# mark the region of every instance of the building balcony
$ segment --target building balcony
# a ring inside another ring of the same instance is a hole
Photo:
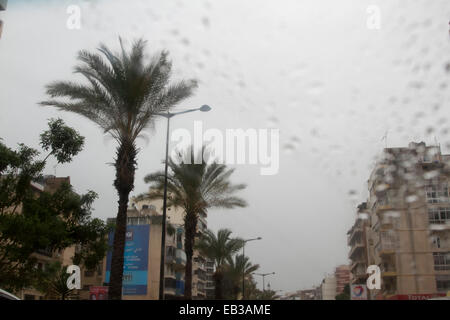
[[[168,250],[168,252],[166,256],[166,264],[172,265],[175,270],[178,271],[184,269],[186,265],[186,256],[185,252],[181,249],[180,249],[173,247],[168,247],[168,249],[171,248],[171,250]]]
[[[385,211],[390,211],[394,209],[392,205],[389,203],[377,203],[374,208],[376,213],[378,214]]]
[[[389,297],[389,296],[394,295],[397,293],[397,283],[396,278],[392,277],[388,277],[390,278],[385,278],[383,282],[382,280],[381,291],[382,295]]]
[[[397,276],[397,273],[396,268],[394,264],[381,263],[378,265],[380,268],[382,277],[393,277]]]
[[[431,220],[430,218],[429,223],[429,228],[431,232],[445,232],[450,230],[450,220],[442,221],[444,220]]]
[[[381,257],[389,255],[392,255],[396,253],[396,247],[394,243],[388,243],[390,242],[382,243],[384,242],[379,242],[375,247],[375,252]]]
[[[347,238],[347,244],[350,245],[355,238],[360,237],[362,236],[363,232],[363,228],[360,226],[354,226],[349,232],[349,234]]]
[[[367,264],[365,260],[361,258],[354,261],[353,262],[350,266],[350,270],[353,274],[354,273],[359,269],[364,269],[364,274],[367,268]]]
[[[381,257],[387,255],[395,254],[396,253],[398,240],[397,236],[395,232],[396,231],[381,231],[378,240],[375,244],[375,253]]]
[[[367,272],[366,274],[367,269],[367,265],[364,263],[360,263],[355,266],[357,267],[353,267],[351,271],[353,279],[354,280],[353,283],[358,283],[362,280],[367,278],[368,276]]]
[[[352,260],[356,260],[356,256],[357,257],[362,253],[365,251],[365,246],[362,241],[354,243],[349,253],[348,257]]]
[[[182,269],[184,269],[186,265],[186,259],[187,261],[186,253],[182,250],[181,249],[177,249],[176,251],[175,262],[175,267],[177,270]]]
[[[169,277],[165,277],[164,292],[165,295],[176,295],[176,279]]]

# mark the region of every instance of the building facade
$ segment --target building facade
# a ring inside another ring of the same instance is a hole
[[[159,284],[160,276],[162,216],[156,210],[155,206],[143,203],[136,204],[133,201],[127,211],[127,233],[136,232],[136,238],[131,240],[127,240],[125,252],[123,290],[123,300],[155,300],[159,299]],[[165,299],[178,299],[184,296],[184,271],[186,263],[186,256],[183,243],[184,235],[184,230],[182,226],[174,224],[168,220],[166,236],[166,242],[164,284],[164,293]],[[107,286],[109,282],[109,270],[111,253],[103,260],[103,284]],[[148,250],[139,257],[132,257],[127,259],[127,251],[139,252],[141,250]],[[138,228],[143,228],[143,239],[137,240],[137,236]],[[131,265],[133,260],[137,261],[144,259],[148,259],[135,265]],[[130,270],[135,269],[140,271],[134,272],[126,270],[128,265]],[[107,223],[114,223],[115,219],[111,218]],[[112,244],[113,235],[109,235]],[[139,246],[133,243],[140,241]],[[145,280],[140,278],[145,276]]]
[[[65,266],[72,265],[72,259],[75,253],[75,245],[62,250],[39,250],[32,254],[32,258],[36,258],[36,268],[40,270],[44,270],[51,264],[58,262]],[[48,175],[43,177],[40,181],[33,181],[31,184],[31,188],[36,196],[43,192],[53,193],[64,183],[70,184],[70,177],[56,177],[52,175]],[[39,291],[34,288],[30,287],[14,293],[18,298],[25,300],[41,300],[46,299],[45,293]]]
[[[336,278],[333,273],[332,275],[327,275],[323,280],[321,285],[322,291],[322,295],[321,293],[322,300],[335,300],[336,294],[337,296],[336,289],[337,285],[336,280]]]
[[[367,210],[367,203],[365,202],[359,205],[357,209],[357,218],[354,224],[347,234],[347,243],[350,248],[349,254],[348,256],[350,260],[350,278],[351,284],[366,284],[367,278],[368,276],[366,272],[369,264],[369,254],[368,250],[369,246],[368,241],[368,235],[370,226],[369,219],[369,214]]]
[[[442,154],[439,146],[429,146],[423,143],[411,143],[405,148],[386,148],[381,159],[377,163],[368,181],[369,198],[363,211],[359,212],[357,221],[350,231],[349,240],[353,282],[364,280],[360,273],[364,268],[358,269],[358,265],[364,266],[364,261],[371,265],[378,265],[381,270],[381,290],[372,290],[371,299],[424,299],[439,295],[445,295],[450,289],[450,200],[448,187],[450,175],[450,156]],[[361,248],[357,249],[359,242]]]
[[[349,285],[350,281],[350,267],[347,265],[341,265],[337,267],[336,267],[335,271],[336,285],[336,295],[343,293],[344,289],[346,285]]]
[[[207,299],[207,292],[212,293],[214,288],[213,283],[207,279],[211,279],[214,272],[214,267],[211,268],[211,264],[206,257],[202,256],[198,250],[194,250],[192,265],[192,299],[197,300]],[[130,202],[130,205],[140,210],[144,208],[152,208],[156,215],[162,215],[163,204],[161,200],[139,200],[132,198]],[[166,211],[168,223],[182,227],[184,223],[185,212],[180,208],[169,207]],[[207,228],[207,214],[200,214],[198,219],[197,228],[197,235],[199,238]],[[184,235],[182,240],[184,244]]]

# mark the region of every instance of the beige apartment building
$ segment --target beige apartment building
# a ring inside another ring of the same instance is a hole
[[[369,214],[367,210],[367,203],[366,202],[359,204],[357,211],[357,218],[354,224],[347,234],[347,245],[351,248],[349,253],[350,265],[350,272],[351,276],[350,282],[353,284],[365,284],[368,276],[366,272],[368,265],[368,261],[369,257],[368,252],[368,239],[367,235],[369,232],[370,224],[368,223]]]
[[[75,247],[73,246],[60,251],[42,250],[35,251],[32,256],[37,259],[36,268],[43,270],[51,263],[60,262],[63,266],[72,265],[72,259],[75,253]],[[34,193],[38,195],[43,192],[53,193],[64,183],[70,184],[70,177],[56,177],[51,175],[47,175],[40,181],[31,182],[31,187]],[[28,300],[40,300],[45,299],[45,294],[33,288],[26,288],[14,294],[21,299]]]
[[[127,212],[127,224],[130,226],[148,226],[149,230],[148,235],[148,239],[144,239],[145,245],[148,251],[147,253],[146,270],[145,293],[126,293],[125,285],[124,287],[122,300],[155,300],[159,299],[159,281],[160,274],[162,217],[157,211],[155,206],[144,202],[137,203],[132,201]],[[165,299],[176,299],[184,296],[184,271],[186,263],[186,255],[184,251],[184,230],[182,226],[172,223],[177,219],[168,219],[166,238],[165,269],[165,282],[164,289]],[[103,259],[102,282],[98,283],[98,278],[94,279],[92,273],[87,279],[86,285],[99,286],[103,284],[108,286],[107,279],[108,256]],[[115,218],[109,218],[108,222],[114,222]],[[124,280],[128,276],[124,270]],[[82,297],[89,296],[86,293]],[[85,292],[89,288],[85,287]]]
[[[336,278],[333,273],[329,275],[326,275],[323,280],[321,286],[321,296],[322,300],[335,300],[336,294],[336,289],[337,285]]]
[[[192,299],[197,300],[211,298],[211,295],[207,296],[207,292],[212,293],[214,288],[213,283],[211,280],[214,272],[214,267],[211,268],[211,261],[204,257],[196,250],[194,250],[192,270],[193,270],[192,283]],[[137,200],[135,197],[130,200],[131,206],[138,208],[151,208],[155,210],[158,215],[162,215],[163,204],[161,200]],[[167,216],[168,222],[175,225],[182,226],[184,225],[184,220],[185,212],[180,208],[169,208],[167,210]],[[197,227],[198,237],[207,229],[207,214],[200,214],[198,221]],[[184,236],[183,241],[184,243]]]
[[[336,287],[336,295],[343,293],[346,285],[350,284],[350,267],[347,265],[340,265],[335,268]]]
[[[382,290],[370,292],[372,299],[425,299],[439,295],[445,295],[450,289],[450,200],[448,187],[450,174],[450,156],[442,154],[439,146],[427,146],[423,143],[411,143],[405,148],[386,148],[381,159],[376,165],[368,181],[369,198],[364,208],[358,209],[357,220],[349,233],[349,244],[351,248],[349,257],[352,261],[352,279],[360,283],[364,280],[362,273],[365,261],[368,265],[376,264],[381,268]]]

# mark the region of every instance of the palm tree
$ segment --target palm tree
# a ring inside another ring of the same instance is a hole
[[[280,298],[280,294],[279,296],[276,291],[272,290],[270,288],[264,291],[259,291],[258,289],[258,293],[255,298],[257,300],[276,300]]]
[[[259,265],[255,263],[255,265],[251,263],[249,257],[241,255],[237,255],[233,258],[231,257],[227,258],[227,264],[225,273],[226,277],[230,277],[234,299],[238,299],[238,296],[242,289],[242,279],[249,279],[251,276],[251,274],[259,269]]]
[[[223,290],[222,286],[226,263],[237,251],[241,249],[244,243],[242,239],[238,238],[231,238],[231,231],[227,229],[221,229],[217,232],[217,236],[210,230],[206,230],[205,232],[199,240],[197,244],[199,251],[207,257],[213,260],[215,264],[215,272],[213,276],[215,283],[215,298],[220,301],[223,297]]]
[[[47,86],[47,94],[53,99],[41,102],[41,105],[56,107],[60,110],[76,113],[94,122],[107,133],[111,135],[118,143],[114,165],[116,170],[114,185],[119,197],[112,257],[110,285],[109,291],[111,299],[121,299],[122,287],[124,247],[126,226],[126,215],[129,193],[134,189],[134,179],[136,167],[136,159],[138,151],[135,142],[142,132],[153,124],[156,113],[165,112],[169,110],[178,103],[191,96],[196,85],[196,81],[181,81],[174,83],[170,82],[172,64],[168,59],[168,52],[164,51],[154,57],[147,63],[144,57],[145,42],[141,39],[133,43],[131,50],[127,52],[124,47],[120,38],[121,53],[114,53],[102,43],[98,49],[101,54],[84,51],[80,51],[77,58],[81,63],[75,67],[74,72],[83,76],[88,81],[83,84],[65,81],[54,82]],[[55,98],[66,98],[62,100],[55,100]]]
[[[187,258],[185,272],[185,299],[192,299],[192,261],[194,245],[197,234],[198,214],[206,214],[210,208],[218,207],[225,208],[244,207],[247,205],[245,201],[233,195],[236,191],[243,190],[246,186],[243,184],[232,185],[229,179],[235,169],[228,169],[226,165],[218,163],[214,161],[209,161],[209,154],[204,146],[201,150],[203,156],[199,157],[201,163],[195,165],[193,148],[190,147],[185,155],[178,153],[175,159],[169,159],[168,166],[171,171],[168,176],[167,190],[170,195],[167,200],[167,205],[184,209],[185,214],[184,218],[185,238],[185,249]],[[138,197],[149,199],[163,199],[164,195],[163,191],[165,178],[164,170],[156,173],[147,175],[144,180],[151,185],[149,192]],[[183,161],[187,159],[190,161]]]
[[[48,270],[45,271],[45,280],[40,282],[36,284],[37,289],[45,294],[45,298],[53,300],[69,300],[73,299],[77,297],[77,291],[74,289],[69,289],[67,286],[67,281],[70,275],[67,272],[67,266],[63,266],[58,262],[48,265]]]

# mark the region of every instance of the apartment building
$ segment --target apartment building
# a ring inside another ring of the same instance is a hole
[[[326,275],[323,280],[321,286],[322,291],[321,294],[322,300],[335,300],[336,294],[337,296],[336,289],[336,278],[333,273],[329,275]]]
[[[343,293],[345,286],[349,284],[350,282],[350,267],[347,265],[341,265],[337,267],[336,267],[335,271],[336,285],[336,295],[339,294]]]
[[[157,211],[155,205],[131,202],[127,212],[127,235],[125,253],[123,287],[123,300],[159,300],[159,280],[160,274],[162,217]],[[164,289],[165,299],[178,299],[184,296],[184,271],[186,264],[186,255],[184,251],[184,227],[168,221],[166,237],[165,270]],[[108,286],[110,275],[110,269],[112,253],[110,251],[103,261],[103,284]],[[107,223],[112,223],[116,219],[110,218]],[[113,235],[110,235],[109,239],[112,246]]]
[[[210,259],[207,259],[206,262],[206,299],[211,300],[215,298],[215,286],[213,277],[214,271],[215,273],[214,261]]]
[[[350,260],[350,282],[353,284],[365,284],[368,276],[366,273],[367,268],[369,264],[368,261],[369,257],[368,248],[369,247],[367,234],[368,234],[370,226],[369,219],[369,215],[366,202],[359,204],[357,211],[357,217],[353,226],[347,233],[347,243],[350,248],[349,254],[348,256]]]
[[[208,279],[211,278],[213,273],[210,272],[211,268],[207,267],[208,260],[207,257],[202,256],[198,250],[194,250],[193,265],[192,291],[192,296],[194,300],[202,300],[207,299],[207,289]],[[198,217],[197,232],[197,236],[201,237],[202,234],[207,228],[206,214],[202,213]]]
[[[209,279],[211,279],[214,272],[213,268],[208,267],[208,259],[204,257],[196,250],[194,250],[192,268],[193,275],[192,276],[192,299],[197,300],[207,299],[207,291],[214,288]],[[156,215],[162,215],[163,204],[161,200],[137,200],[136,198],[132,198],[130,202],[133,207],[140,208],[151,208],[156,211]],[[182,226],[184,225],[184,220],[185,212],[180,208],[168,207],[166,213],[168,222],[175,225]],[[197,236],[200,237],[203,232],[207,229],[207,215],[203,213],[199,215],[197,226]],[[183,244],[184,242],[184,236],[183,238]]]
[[[406,148],[386,148],[381,159],[377,163],[368,181],[369,197],[365,210],[366,218],[364,222],[358,222],[358,226],[368,226],[367,232],[360,232],[361,240],[365,234],[367,241],[361,244],[362,249],[356,249],[356,240],[350,240],[352,263],[356,262],[356,250],[367,251],[367,263],[377,265],[381,268],[382,286],[380,291],[371,292],[371,298],[382,299],[425,299],[439,295],[445,295],[450,289],[450,201],[448,185],[450,174],[450,156],[442,154],[439,146],[428,146],[422,143],[411,143]],[[352,269],[353,277],[359,274]]]
[[[0,12],[6,10],[7,4],[7,0],[0,0]],[[3,28],[4,22],[3,24],[3,20],[0,19],[0,39],[1,37]]]
[[[65,266],[72,264],[72,259],[75,253],[75,247],[70,247],[63,250],[57,250],[53,251],[49,250],[39,250],[31,255],[36,259],[36,269],[45,270],[47,266],[53,263],[58,262]],[[40,181],[33,181],[31,184],[32,191],[38,196],[40,193],[45,192],[53,193],[64,183],[70,184],[70,177],[56,177],[52,175],[48,175],[43,177]],[[41,300],[45,299],[45,294],[31,287],[30,288],[26,288],[14,294],[21,299],[28,300]]]

